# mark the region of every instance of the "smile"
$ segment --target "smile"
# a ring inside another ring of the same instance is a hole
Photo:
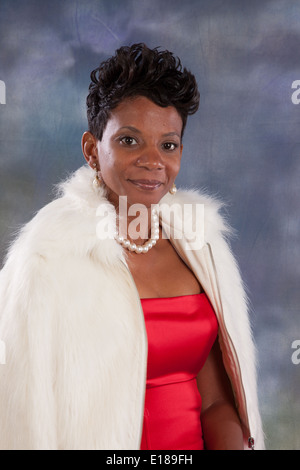
[[[162,182],[155,180],[149,180],[141,179],[139,180],[129,180],[130,182],[141,189],[145,190],[152,191],[159,188],[162,184]]]

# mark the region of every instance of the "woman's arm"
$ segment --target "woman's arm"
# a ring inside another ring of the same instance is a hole
[[[223,364],[222,356],[219,345],[218,340],[216,340],[214,345],[203,368],[202,368],[197,377],[197,382],[202,401],[201,421],[205,446],[207,450],[244,450],[243,434],[238,414],[235,405],[231,386]]]

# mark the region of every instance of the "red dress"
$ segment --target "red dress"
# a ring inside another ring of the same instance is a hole
[[[164,298],[150,298],[141,300],[144,313],[148,340],[148,363],[143,430],[140,450],[200,450],[204,448],[200,418],[201,400],[196,381],[197,374],[204,364],[217,335],[218,325],[213,309],[205,293],[193,295]]]

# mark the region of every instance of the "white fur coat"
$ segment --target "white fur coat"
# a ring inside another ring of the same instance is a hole
[[[93,173],[88,167],[82,167],[61,188],[60,196],[45,207],[25,226],[12,246],[0,275],[0,340],[5,344],[6,364],[0,364],[0,449],[139,449],[142,429],[147,360],[147,338],[140,301],[121,246],[111,238],[103,239],[97,235],[97,227],[101,217],[97,211],[98,206],[107,208],[106,217],[115,223],[115,211],[107,201],[103,189],[95,191],[92,185]],[[164,204],[204,204],[204,243],[200,250],[187,250],[184,237],[174,238],[172,242],[179,253],[195,273],[214,306],[219,322],[219,337],[225,366],[231,380],[243,426],[246,443],[250,435],[254,437],[257,450],[264,448],[263,436],[257,400],[255,353],[247,311],[247,302],[238,269],[226,241],[229,230],[219,214],[220,204],[215,200],[197,193],[179,191],[175,196],[165,195]],[[169,225],[162,213],[162,223],[167,231]]]

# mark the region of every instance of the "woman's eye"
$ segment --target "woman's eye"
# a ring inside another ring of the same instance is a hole
[[[179,146],[175,143],[169,142],[163,144],[164,149],[168,151],[172,151],[176,149]]]
[[[130,146],[136,144],[137,144],[137,142],[133,137],[127,136],[125,136],[120,139],[120,142],[128,146]]]

